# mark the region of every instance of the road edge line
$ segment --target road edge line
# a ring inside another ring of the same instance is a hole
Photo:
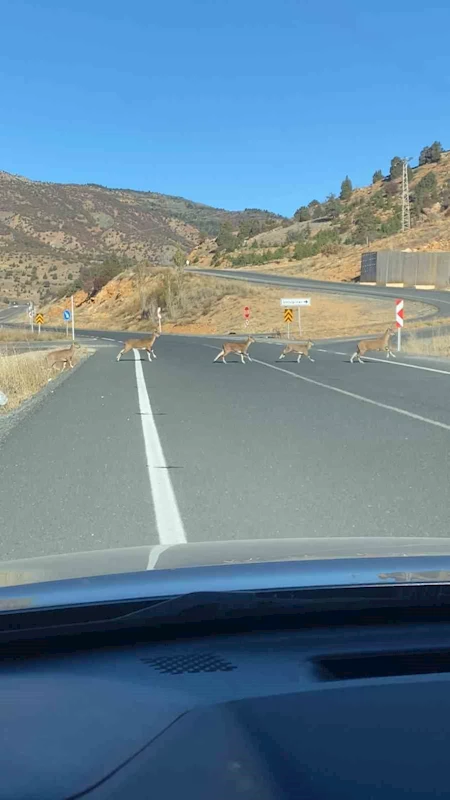
[[[252,358],[253,363],[257,363],[264,366],[284,373],[292,377],[348,397],[382,408],[433,426],[439,427],[450,432],[450,425],[445,423],[440,422],[388,404],[383,403],[361,395],[312,379],[302,375],[297,374],[285,369],[254,358]]]

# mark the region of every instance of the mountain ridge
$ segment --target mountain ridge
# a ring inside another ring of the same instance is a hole
[[[206,236],[216,235],[225,221],[235,228],[244,219],[257,219],[262,229],[284,222],[283,216],[262,210],[246,209],[237,212],[220,209],[180,197],[156,192],[105,187],[98,184],[64,184],[34,180],[0,170],[0,295],[19,297],[38,295],[40,299],[56,292],[78,275],[82,268],[111,256],[134,262],[143,261],[165,265],[172,263],[177,249],[186,254]]]

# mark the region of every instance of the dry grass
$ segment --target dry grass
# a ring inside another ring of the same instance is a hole
[[[6,356],[0,357],[0,390],[9,398],[6,406],[0,407],[0,415],[5,414],[21,405],[25,400],[39,392],[48,382],[59,374],[59,370],[49,368],[46,357],[49,351],[37,351],[24,353],[12,353]],[[76,349],[74,363],[91,353],[84,348]]]
[[[23,343],[45,341],[52,341],[57,340],[62,342],[64,339],[64,335],[60,332],[45,330],[44,329],[40,335],[36,332],[32,334],[30,330],[7,328],[0,328],[0,342]]]
[[[312,306],[302,311],[303,335],[319,338],[379,333],[394,319],[394,305],[392,300],[356,298],[339,294],[297,291],[292,289],[251,284],[241,280],[224,280],[190,274],[177,275],[174,270],[162,270],[146,278],[144,289],[150,316],[148,320],[140,320],[141,303],[138,283],[132,274],[126,274],[106,285],[91,304],[82,304],[82,297],[76,299],[80,305],[76,312],[77,326],[88,328],[145,331],[152,329],[157,323],[156,308],[161,305],[163,333],[210,334],[245,333],[243,313],[244,306],[249,306],[251,311],[249,330],[256,333],[286,332],[279,300],[284,296],[312,296]],[[405,301],[406,320],[428,314],[431,309],[427,304]],[[60,320],[61,304],[54,304],[46,310],[46,318]],[[295,320],[292,331],[296,336],[298,328]]]
[[[412,333],[402,341],[402,352],[411,354],[424,355],[431,357],[450,357],[450,335],[435,333],[431,336],[423,338]]]
[[[287,334],[287,327],[283,321],[283,311],[280,305],[280,297],[302,296],[311,297],[311,306],[303,309],[301,315],[302,333],[299,333],[296,309],[290,333],[294,336],[321,338],[354,336],[384,332],[388,324],[393,322],[394,314],[394,305],[391,300],[371,299],[357,299],[339,294],[316,292],[300,292],[290,289],[263,287],[254,288],[252,294],[237,297],[227,296],[214,305],[210,311],[194,324],[188,325],[184,321],[171,329],[176,332],[222,334],[232,330],[238,333],[245,333],[243,314],[243,306],[249,305],[251,313],[250,324],[248,329],[255,333],[265,333],[279,330],[283,336]],[[409,302],[405,303],[405,312],[409,318],[429,313],[429,307],[423,304]],[[244,282],[242,288],[245,293]]]

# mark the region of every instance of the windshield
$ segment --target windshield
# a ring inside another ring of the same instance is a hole
[[[0,586],[78,577],[201,567],[263,564],[449,554],[448,454],[450,438],[450,234],[450,165],[447,88],[439,62],[450,12],[440,8],[432,40],[420,35],[429,11],[383,3],[364,11],[354,3],[312,5],[232,0],[225,6],[191,0],[156,6],[143,3],[47,1],[36,6],[17,0],[3,9],[0,70],[3,74],[0,197]],[[407,25],[410,53],[420,47],[421,59],[401,60],[400,32]],[[395,575],[423,574],[396,564]]]

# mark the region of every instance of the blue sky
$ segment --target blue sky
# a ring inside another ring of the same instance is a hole
[[[380,0],[367,6],[353,0],[313,2],[309,0],[167,0],[163,4],[144,0],[65,0],[41,0],[33,5],[22,0],[2,0],[2,42],[0,50],[0,168],[40,180],[83,183],[90,182],[175,194],[225,208],[262,207],[289,215],[300,205],[338,191],[346,172],[357,186],[369,182],[375,168],[387,169],[392,155],[417,156],[422,146],[437,139],[450,148],[450,72],[448,54],[449,9],[443,3],[425,11],[422,3]]]

